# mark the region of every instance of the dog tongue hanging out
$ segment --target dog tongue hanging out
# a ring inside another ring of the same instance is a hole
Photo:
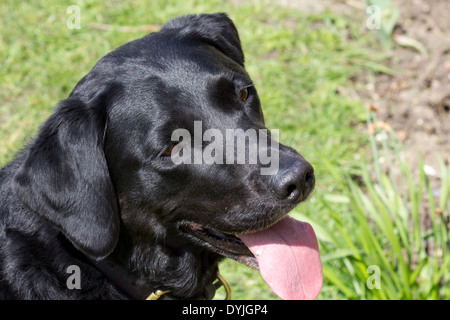
[[[322,269],[317,240],[314,232],[311,226],[307,223],[298,221],[290,217],[286,217],[268,229],[254,233],[238,235],[257,259],[262,277],[276,294],[283,299],[315,299],[320,292],[322,285]]]

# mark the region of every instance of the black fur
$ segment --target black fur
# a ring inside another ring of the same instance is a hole
[[[109,256],[120,262],[137,278],[137,284],[170,291],[167,298],[200,298],[205,286],[213,281],[222,256],[179,232],[180,223],[192,222],[230,233],[240,233],[260,229],[274,222],[294,207],[301,200],[289,201],[277,198],[269,187],[271,176],[260,176],[258,165],[176,165],[162,155],[171,143],[171,133],[178,128],[192,129],[195,120],[203,121],[203,129],[250,128],[265,128],[257,92],[244,69],[244,57],[236,27],[225,14],[180,17],[170,22],[160,31],[123,45],[100,60],[78,84],[68,98],[59,104],[52,115],[42,126],[37,136],[17,157],[0,171],[0,299],[128,299],[128,295],[96,268],[93,262]],[[81,268],[81,289],[68,289],[66,283],[69,276],[67,269],[72,264]],[[280,163],[304,163],[303,158],[292,149],[280,145]],[[249,86],[249,97],[245,103],[239,100],[239,90]]]

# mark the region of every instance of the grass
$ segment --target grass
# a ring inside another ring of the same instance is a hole
[[[168,19],[188,13],[227,12],[234,21],[240,33],[246,57],[246,66],[256,85],[261,99],[268,127],[280,130],[280,141],[299,150],[315,167],[317,187],[310,200],[295,209],[291,215],[311,222],[318,234],[324,266],[325,280],[319,299],[424,298],[448,297],[450,292],[442,285],[448,283],[448,240],[444,220],[448,218],[449,169],[442,165],[441,174],[446,177],[441,186],[439,200],[434,194],[422,169],[418,181],[414,181],[413,172],[400,157],[401,146],[396,145],[394,150],[367,137],[362,130],[371,120],[361,101],[350,98],[348,94],[359,85],[353,81],[360,73],[395,72],[383,66],[376,33],[363,30],[365,14],[353,19],[329,12],[307,16],[300,11],[277,6],[275,1],[254,1],[238,4],[217,0],[161,1],[67,1],[55,2],[44,0],[37,3],[6,0],[1,3],[0,60],[2,64],[0,79],[0,166],[10,161],[26,141],[30,139],[58,102],[66,97],[75,85],[103,55],[124,43],[147,34],[139,26],[164,24]],[[230,283],[234,299],[277,299],[257,272],[228,259],[221,266],[221,272]],[[407,189],[398,189],[396,177],[388,176],[375,160],[381,150],[388,151],[395,166],[401,168]],[[81,30],[66,28],[67,7],[74,4],[79,5],[81,12]],[[367,266],[378,265],[381,275],[381,289],[367,289]],[[430,227],[425,230],[420,229],[417,220],[426,205],[434,215]],[[94,28],[93,23],[136,27],[124,32]],[[423,192],[429,198],[423,203]]]
[[[450,169],[441,160],[440,175],[442,183],[438,189],[433,188],[421,162],[416,173],[409,165],[405,157],[403,147],[392,131],[386,132],[375,132],[369,136],[373,159],[367,163],[361,162],[359,180],[349,174],[342,175],[329,163],[330,172],[339,183],[343,192],[332,196],[324,195],[321,203],[333,218],[333,228],[316,220],[311,223],[320,231],[319,236],[327,253],[322,256],[324,263],[324,276],[347,299],[450,299],[450,277],[448,273],[450,266],[450,246],[448,229],[450,202]],[[343,203],[351,215],[342,215],[340,210]],[[379,279],[373,278],[373,269],[377,270]],[[377,281],[378,288],[372,287],[373,281]],[[384,169],[380,164],[380,159],[384,160]],[[368,120],[377,119],[372,114]],[[424,219],[429,224],[423,224]]]

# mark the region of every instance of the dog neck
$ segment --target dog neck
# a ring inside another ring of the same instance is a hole
[[[216,289],[223,285],[229,295],[229,286],[218,272],[218,263],[221,257],[216,254],[194,246],[169,239],[165,239],[160,243],[154,239],[150,242],[149,240],[125,238],[121,237],[115,251],[106,258],[98,261],[90,260],[110,281],[131,299],[145,300],[153,294],[153,298],[162,292],[161,299],[212,299],[216,293]]]
[[[101,271],[108,279],[110,281],[122,291],[127,294],[130,299],[142,300],[147,298],[152,292],[152,288],[147,284],[139,284],[138,279],[135,274],[132,273],[119,262],[114,259],[110,257],[104,259],[99,261],[91,260],[95,267]]]
[[[172,298],[169,290],[152,289],[148,283],[141,283],[136,275],[128,270],[120,263],[111,258],[107,258],[100,261],[92,261],[93,264],[112,282],[125,293],[130,299],[141,300],[173,299]],[[226,292],[226,300],[231,299],[231,290],[229,285],[225,279],[217,272],[215,281],[208,284],[203,288],[202,294],[195,297],[195,299],[204,300],[209,300],[213,299],[216,293],[216,290],[223,286]]]

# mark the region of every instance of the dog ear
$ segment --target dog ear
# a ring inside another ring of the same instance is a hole
[[[25,149],[24,160],[21,167],[14,177],[13,187],[20,201],[31,210],[59,228],[65,235],[80,251],[93,258],[100,259],[110,254],[115,247],[119,236],[119,214],[117,197],[110,177],[107,164],[103,150],[103,140],[106,123],[106,111],[101,109],[98,105],[90,106],[76,98],[70,97],[58,105],[55,111],[43,125],[34,141]],[[97,103],[102,99],[96,99]]]
[[[212,45],[216,48],[239,64],[244,68],[244,57],[237,29],[231,19],[224,13],[217,13],[213,14],[188,15],[170,21],[163,27],[162,31],[172,29],[177,29],[180,35],[191,38],[198,38]]]

